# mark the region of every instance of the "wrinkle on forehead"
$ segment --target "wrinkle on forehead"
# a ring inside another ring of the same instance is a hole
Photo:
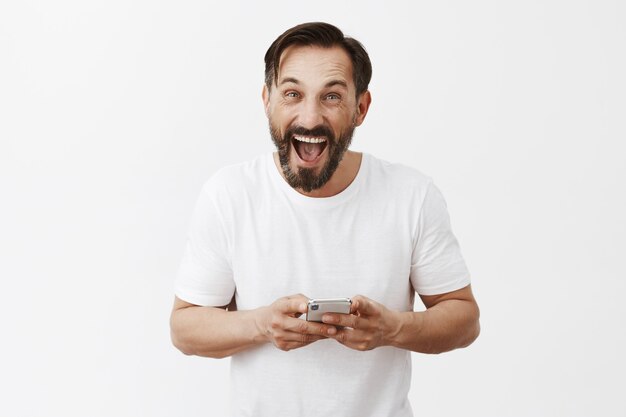
[[[324,85],[330,80],[338,80],[343,81],[349,86],[353,88],[352,65],[349,55],[342,48],[338,47],[325,48],[316,46],[293,46],[286,49],[283,53],[280,60],[279,69],[278,86],[284,79],[291,78],[306,84],[317,81]]]

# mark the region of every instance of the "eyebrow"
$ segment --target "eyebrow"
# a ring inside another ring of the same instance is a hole
[[[329,88],[337,85],[342,86],[347,89],[348,87],[347,83],[343,80],[339,79],[335,79],[330,81],[325,84],[325,88]],[[291,77],[287,77],[287,78],[282,79],[279,85],[282,85],[288,83],[292,83],[298,85],[301,83],[295,78]]]
[[[343,80],[332,80],[327,83],[326,82],[325,88],[329,88],[337,85],[342,86],[347,89],[348,87],[347,83]]]
[[[299,84],[299,81],[296,79],[292,77],[287,77],[281,81],[279,85],[286,84],[286,83],[290,83]]]

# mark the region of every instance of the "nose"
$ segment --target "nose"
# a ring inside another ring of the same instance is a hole
[[[324,119],[322,111],[321,104],[317,99],[310,97],[303,101],[298,117],[298,124],[307,129],[311,129],[322,124]]]

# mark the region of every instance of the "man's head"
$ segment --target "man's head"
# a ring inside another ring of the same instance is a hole
[[[286,49],[291,46],[317,46],[323,48],[340,47],[349,55],[352,65],[352,74],[357,96],[367,91],[372,74],[372,68],[369,56],[361,43],[351,37],[346,37],[340,29],[327,23],[319,22],[311,22],[298,25],[286,31],[273,42],[265,54],[265,79],[266,87],[271,91],[273,85],[277,80],[281,56]]]
[[[339,29],[326,23],[306,23],[289,29],[274,41],[265,55],[265,85],[263,93],[264,104],[269,121],[272,138],[277,147],[281,166],[286,179],[292,187],[307,192],[321,188],[332,177],[351,141],[354,129],[363,122],[370,102],[370,96],[367,90],[371,75],[371,64],[366,51],[358,41],[345,37]]]

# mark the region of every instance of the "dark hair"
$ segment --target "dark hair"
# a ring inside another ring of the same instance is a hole
[[[313,22],[298,25],[286,31],[273,42],[265,54],[265,81],[267,88],[271,90],[272,83],[277,81],[280,58],[285,49],[292,45],[309,46],[317,46],[328,48],[338,46],[344,49],[350,57],[352,63],[353,77],[357,97],[368,89],[372,73],[371,63],[368,55],[362,44],[355,39],[345,36],[341,30],[331,24],[320,22]]]

